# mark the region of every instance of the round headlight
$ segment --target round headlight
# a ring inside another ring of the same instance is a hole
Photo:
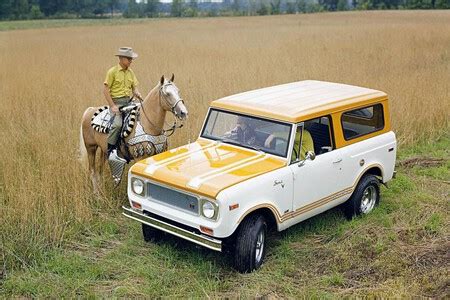
[[[144,184],[142,180],[138,179],[134,179],[132,182],[132,186],[133,192],[137,194],[142,195],[144,190]]]
[[[211,202],[207,201],[205,201],[202,206],[203,214],[206,217],[212,219],[215,213],[214,205]]]

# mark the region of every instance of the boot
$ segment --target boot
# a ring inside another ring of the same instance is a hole
[[[125,163],[127,162],[126,160],[118,156],[117,149],[115,145],[109,144],[108,143],[107,156],[109,161],[113,160]]]
[[[107,157],[109,158],[110,155],[112,151],[113,150],[115,149],[115,145],[111,144],[108,143],[107,148]]]

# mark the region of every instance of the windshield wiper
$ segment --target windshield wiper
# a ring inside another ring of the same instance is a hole
[[[222,138],[217,138],[216,141],[221,142],[229,143],[230,144],[243,147],[245,148],[249,148],[251,149],[265,154],[265,153],[260,147],[254,146],[247,144],[242,144],[237,141],[230,138],[224,137],[220,137]]]
[[[242,145],[240,144],[236,141],[230,138],[224,137],[219,137],[215,140],[218,142],[222,142],[229,143],[235,145],[240,145],[238,146]]]
[[[246,144],[243,144],[245,145],[241,145],[243,146],[254,150],[262,153],[266,153],[259,147]]]

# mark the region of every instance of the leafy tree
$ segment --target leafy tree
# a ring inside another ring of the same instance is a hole
[[[31,6],[30,13],[30,17],[33,19],[41,19],[45,16],[44,15],[41,11],[38,5],[34,4]]]
[[[281,0],[272,0],[271,4],[270,2],[271,8],[271,14],[280,14],[281,10]]]
[[[297,0],[297,5],[299,13],[300,12],[306,13],[307,11],[307,4],[306,0]]]
[[[240,5],[239,0],[233,0],[231,6],[232,10],[236,15],[240,10]]]
[[[12,1],[10,0],[4,0],[0,1],[0,19],[7,19],[11,17],[12,7]]]
[[[172,1],[171,12],[171,16],[176,17],[180,17],[182,12],[182,7],[181,0],[174,0]]]
[[[14,0],[13,3],[12,9],[12,13],[14,17],[14,19],[23,19],[27,17],[28,16],[30,7],[29,8],[28,0]]]
[[[361,0],[363,1],[358,2],[357,6],[355,7],[359,10],[368,10],[373,8],[373,4],[371,0]]]
[[[108,5],[105,0],[94,0],[93,6],[93,10],[91,11],[95,14],[93,15],[97,15],[104,16],[102,15],[106,12]]]
[[[39,1],[39,5],[41,10],[46,16],[50,16],[53,15],[59,10],[58,1],[40,0]]]
[[[157,16],[158,10],[158,5],[159,1],[157,0],[147,0],[147,2],[145,8],[145,12],[148,17],[153,17]]]
[[[118,0],[108,0],[108,4],[111,14],[111,18],[112,18],[114,14],[114,10],[117,6],[118,4]]]
[[[334,11],[338,8],[337,7],[338,0],[319,0],[319,4],[324,7],[325,7],[326,10]]]
[[[337,5],[337,10],[342,11],[348,10],[348,7],[347,0],[338,0]]]
[[[450,0],[435,0],[434,7],[434,8],[441,9],[450,9]]]
[[[87,0],[71,0],[70,3],[70,10],[75,12],[77,17],[80,17],[85,8],[89,6],[89,4]]]
[[[135,18],[139,17],[139,8],[135,0],[129,0],[128,3],[127,9],[124,11],[123,16],[127,18]]]
[[[189,7],[191,11],[191,15],[192,17],[196,17],[198,14],[198,4],[197,0],[191,0],[190,3]]]
[[[270,13],[270,11],[269,6],[265,3],[261,2],[260,5],[259,9],[255,12],[259,15],[266,15]]]
[[[287,2],[286,5],[286,13],[289,14],[295,14],[297,11],[297,4],[294,2]]]

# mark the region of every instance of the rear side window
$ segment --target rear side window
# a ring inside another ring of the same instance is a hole
[[[341,119],[341,123],[343,128],[343,132],[345,140],[349,140],[355,138],[383,129],[384,127],[383,107],[382,104],[378,104],[371,106],[349,111],[342,114]]]

